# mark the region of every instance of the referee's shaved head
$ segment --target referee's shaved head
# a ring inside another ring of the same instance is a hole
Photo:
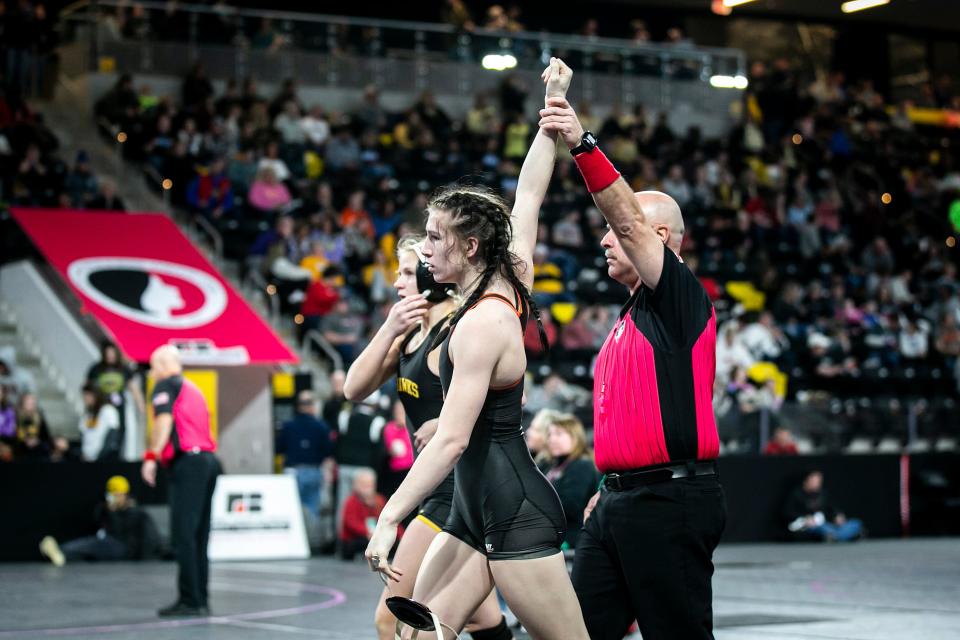
[[[666,243],[671,250],[679,254],[685,229],[683,218],[679,205],[670,195],[657,191],[636,192],[635,196],[641,207],[648,224],[656,228],[661,225],[667,229],[669,233]]]
[[[150,359],[151,369],[151,373],[156,380],[160,380],[172,376],[182,374],[182,363],[180,354],[178,349],[171,345],[164,345],[157,348],[152,354]]]

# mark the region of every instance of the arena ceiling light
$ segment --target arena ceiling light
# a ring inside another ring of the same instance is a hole
[[[749,3],[749,2],[753,2],[756,0],[723,0],[723,6],[730,8]]]
[[[515,56],[508,53],[502,54],[488,54],[483,57],[481,63],[484,69],[496,71],[502,71],[515,68],[517,65],[517,60]]]
[[[877,7],[889,4],[890,0],[851,0],[841,4],[841,11],[845,13],[851,13],[863,10]]]
[[[710,79],[710,85],[716,88],[735,89],[746,89],[748,85],[748,79],[742,75],[731,76],[727,75],[713,75]]]

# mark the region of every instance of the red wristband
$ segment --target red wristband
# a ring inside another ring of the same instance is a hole
[[[157,460],[157,456],[155,452],[151,450],[147,450],[144,455],[143,459],[145,462],[148,461],[155,461]]]
[[[619,178],[620,174],[602,151],[598,148],[594,148],[592,152],[586,152],[576,155],[574,159],[585,181],[589,193],[596,193],[608,187]]]

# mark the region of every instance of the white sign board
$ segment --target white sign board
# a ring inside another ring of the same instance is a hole
[[[292,475],[222,475],[218,479],[213,498],[211,530],[208,552],[210,560],[308,559],[310,555],[296,481]]]

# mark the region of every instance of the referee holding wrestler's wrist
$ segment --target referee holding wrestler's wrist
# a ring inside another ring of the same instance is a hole
[[[541,127],[558,131],[569,146],[598,208],[604,214],[610,229],[602,240],[610,276],[628,288],[631,294],[597,358],[594,382],[594,444],[597,467],[606,474],[599,492],[587,506],[583,531],[577,544],[572,578],[592,640],[621,640],[635,618],[645,640],[712,639],[712,555],[726,523],[725,501],[716,470],[719,442],[711,403],[715,369],[715,313],[704,288],[678,256],[685,227],[675,200],[660,192],[634,193],[598,147],[595,138],[581,127],[573,110],[563,99],[551,99],[542,113]]]
[[[208,597],[208,562],[207,551],[211,519],[211,503],[217,477],[221,472],[221,466],[214,454],[216,446],[211,434],[209,411],[203,394],[195,384],[182,376],[182,366],[178,350],[171,346],[162,346],[152,353],[150,374],[155,384],[152,396],[154,423],[151,445],[145,453],[142,471],[143,480],[150,486],[155,486],[158,461],[170,470],[169,496],[171,512],[172,543],[178,566],[178,600],[157,612],[161,617],[209,616]]]

